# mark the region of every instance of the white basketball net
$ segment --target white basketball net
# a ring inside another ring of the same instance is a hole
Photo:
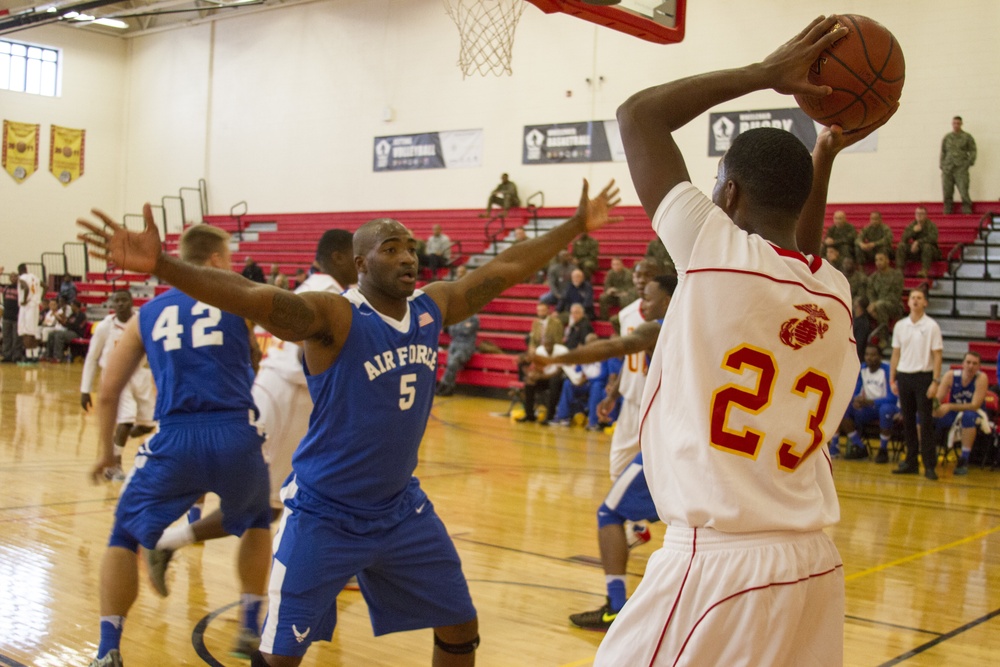
[[[488,72],[498,76],[504,73],[511,75],[512,45],[517,24],[524,9],[524,0],[444,0],[446,10],[457,26],[461,37],[461,46],[458,64],[463,73],[463,78],[477,72],[484,77]]]

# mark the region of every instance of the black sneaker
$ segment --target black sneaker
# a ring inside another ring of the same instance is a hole
[[[887,450],[880,448],[875,458],[875,464],[883,464],[887,463],[889,459]]]
[[[925,468],[925,478],[932,481],[938,481],[938,476],[936,472],[933,468]]]
[[[607,597],[606,602],[602,607],[596,610],[569,615],[569,620],[578,627],[589,630],[602,631],[607,631],[617,616],[618,612],[611,610],[610,601]]]
[[[901,463],[897,468],[892,471],[892,474],[907,475],[915,475],[919,474],[919,468],[916,466],[911,466],[905,463]]]

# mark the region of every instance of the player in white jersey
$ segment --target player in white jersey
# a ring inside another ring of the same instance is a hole
[[[40,325],[40,304],[42,296],[42,289],[38,277],[28,272],[26,264],[19,264],[18,269],[18,299],[20,307],[18,312],[17,335],[22,338],[26,364],[38,364],[40,349],[38,345]]]
[[[842,665],[844,586],[840,555],[822,529],[839,520],[839,510],[825,436],[836,428],[851,396],[859,366],[852,335],[851,298],[846,277],[816,255],[820,248],[827,187],[834,157],[845,146],[869,134],[875,126],[845,136],[838,127],[821,131],[812,156],[793,134],[769,127],[739,133],[720,162],[712,199],[694,187],[672,133],[717,105],[761,89],[817,95],[829,94],[829,87],[809,84],[808,71],[822,51],[847,34],[834,18],[821,17],[759,64],[686,78],[637,93],[618,109],[618,118],[629,167],[639,198],[677,268],[679,281],[652,357],[641,407],[640,441],[649,488],[660,518],[668,525],[664,546],[650,558],[642,583],[617,617],[596,657],[594,665]]]
[[[616,382],[609,383],[608,394],[599,407],[602,418],[606,418],[617,402],[618,396],[622,397],[621,407],[612,438],[610,453],[610,474],[613,482],[622,473],[639,451],[638,429],[639,419],[639,407],[647,371],[647,358],[644,352],[625,355],[621,371]],[[620,333],[626,337],[640,327],[645,321],[640,309],[641,297],[649,280],[660,273],[660,268],[651,260],[646,259],[638,261],[633,268],[633,283],[639,297],[619,311]]]
[[[135,371],[120,398],[113,441],[115,458],[118,468],[111,473],[114,478],[120,481],[125,478],[121,468],[121,458],[124,447],[129,437],[140,437],[155,429],[154,414],[156,391],[148,364],[144,363]],[[110,356],[134,314],[132,296],[127,290],[118,290],[111,295],[110,302],[115,312],[107,316],[94,328],[88,348],[81,381],[81,406],[87,412],[92,406],[91,391],[98,367],[104,369],[107,365]]]

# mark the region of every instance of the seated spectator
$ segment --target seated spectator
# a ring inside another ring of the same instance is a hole
[[[857,231],[853,224],[849,222],[845,211],[836,211],[833,215],[833,224],[827,229],[825,237],[823,241],[824,248],[834,247],[838,249],[840,257],[842,260],[848,257],[854,257],[854,253]]]
[[[590,282],[585,279],[584,271],[575,268],[571,273],[571,279],[570,283],[566,288],[565,294],[561,300],[557,303],[557,310],[560,314],[567,313],[573,304],[579,304],[583,307],[587,317],[593,319],[594,315],[594,297],[593,288]]]
[[[877,252],[882,251],[888,256],[892,256],[893,238],[891,229],[883,222],[881,214],[877,211],[873,211],[870,215],[870,222],[858,235],[855,242],[855,260],[862,265],[872,262]]]
[[[589,335],[593,334],[593,327],[586,315],[582,304],[576,303],[569,307],[568,321],[564,331],[563,344],[570,350],[574,349],[583,343]]]
[[[937,398],[940,404],[933,412],[938,438],[947,438],[953,426],[960,425],[961,453],[954,472],[955,475],[966,475],[968,471],[968,461],[980,424],[988,423],[988,416],[981,410],[988,388],[988,380],[986,374],[980,371],[981,355],[973,350],[965,354],[961,371],[949,370],[943,376],[937,390]]]
[[[509,180],[508,174],[504,173],[501,176],[501,181],[494,190],[490,193],[486,210],[480,217],[490,217],[491,210],[494,205],[501,207],[501,216],[506,217],[510,208],[520,206],[520,202],[515,184]]]
[[[607,396],[607,386],[620,375],[624,360],[620,356],[601,361],[601,374],[598,378],[591,381],[591,389],[588,401],[588,421],[587,430],[594,431],[602,430],[606,427],[610,426],[617,420],[622,401],[621,395],[608,415],[606,421],[602,421],[598,408]]]
[[[18,273],[10,272],[8,276],[8,283],[2,286],[2,305],[3,309],[2,326],[2,363],[13,363],[21,361],[24,356],[23,342],[17,331],[17,326],[20,308],[18,289]]]
[[[270,269],[270,273],[267,278],[266,282],[276,287],[283,289],[289,289],[288,278],[280,270],[280,266],[276,263],[272,263]]]
[[[244,263],[244,267],[241,273],[245,278],[258,283],[265,283],[266,281],[263,270],[252,257],[247,256]]]
[[[905,271],[906,261],[919,259],[921,263],[921,269],[918,274],[921,277],[928,277],[932,262],[940,258],[941,254],[938,244],[938,228],[928,217],[927,208],[920,206],[915,209],[915,218],[903,231],[900,242],[896,250],[896,267],[901,271]]]
[[[433,225],[432,235],[426,241],[427,267],[430,271],[432,280],[438,279],[438,274],[441,269],[448,269],[451,262],[451,247],[452,243],[449,237],[442,232],[442,228],[440,224]]]
[[[825,249],[825,260],[838,270],[842,271],[842,257],[839,248],[836,246],[827,246]]]
[[[526,240],[529,238],[526,231],[523,227],[519,227],[514,229],[513,236],[513,240],[511,241],[511,245],[517,244]]]
[[[468,318],[448,327],[447,331],[451,339],[448,349],[446,369],[436,388],[436,394],[440,396],[449,396],[454,393],[457,373],[464,368],[476,350],[476,340],[480,327],[479,315],[474,314]]]
[[[880,446],[875,462],[880,464],[888,462],[888,442],[891,434],[893,418],[899,412],[897,396],[893,393],[890,381],[890,365],[883,361],[880,349],[872,344],[865,347],[864,364],[860,371],[852,400],[840,425],[838,433],[830,440],[829,449],[831,456],[836,456],[839,452],[839,434],[846,434],[849,442],[844,458],[849,459],[867,458],[868,454],[860,433],[867,425],[878,422],[880,434]]]
[[[863,294],[853,300],[853,333],[856,344],[859,361],[864,363],[865,351],[868,344],[874,344],[881,349],[890,347],[891,340],[887,333],[879,340],[872,335],[873,329],[872,319],[867,311],[869,304],[867,296]]]
[[[294,287],[300,286],[308,277],[305,270],[300,268],[295,271],[295,283]]]
[[[86,337],[88,329],[86,314],[78,300],[70,303],[70,313],[64,325],[65,329],[53,331],[49,337],[46,349],[47,356],[55,363],[60,363],[63,359],[66,345],[74,339]]]
[[[876,271],[868,277],[867,295],[869,303],[867,311],[876,322],[876,331],[882,330],[883,334],[888,337],[891,322],[903,315],[904,311],[902,302],[904,283],[902,272],[890,265],[888,252],[880,250],[875,256]]]
[[[459,280],[463,278],[468,274],[469,270],[465,264],[461,264],[455,268],[453,280]]]
[[[520,422],[538,422],[546,427],[554,416],[560,395],[564,377],[562,367],[554,364],[550,364],[541,369],[532,366],[528,366],[524,380],[524,400],[525,416],[514,420]],[[565,346],[557,342],[557,337],[549,335],[541,346],[532,350],[535,354],[551,357],[569,352]],[[535,411],[537,394],[541,391],[546,392],[546,413],[544,419],[538,420]]]
[[[598,383],[602,373],[602,362],[593,362],[585,364],[569,365],[562,367],[565,376],[553,423],[564,426],[570,426],[572,418],[576,413],[583,413],[588,415],[589,399],[594,383]],[[596,334],[590,332],[581,346],[599,340]]]
[[[66,273],[62,278],[59,289],[59,296],[65,304],[70,304],[77,298],[78,290],[70,274]]]
[[[660,268],[660,272],[654,275],[659,275],[660,273],[676,275],[676,269],[671,257],[659,237],[655,237],[647,246],[645,258]]]
[[[592,274],[598,269],[599,249],[599,242],[585,231],[573,241],[571,248],[571,255],[578,268],[582,270],[586,279],[590,281]]]
[[[43,347],[47,347],[48,339],[53,331],[66,329],[63,324],[67,320],[68,308],[64,311],[57,299],[49,299],[47,305],[47,309],[42,316],[39,329],[40,333],[40,339]]]
[[[631,271],[625,268],[623,261],[617,257],[611,259],[611,269],[605,274],[604,289],[598,300],[601,320],[609,320],[611,307],[619,308],[635,300],[637,294],[633,282]]]
[[[552,306],[558,305],[565,296],[567,288],[570,283],[572,272],[575,266],[568,251],[563,250],[548,264],[547,277],[549,291],[540,298],[542,302]]]
[[[527,338],[527,350],[532,351],[543,344],[543,341],[549,336],[555,336],[555,340],[562,340],[564,327],[559,317],[552,312],[550,306],[540,301],[536,307],[536,319],[532,321],[532,325]]]
[[[867,294],[868,275],[860,268],[852,257],[844,257],[841,262],[840,270],[848,280],[851,290],[852,300]]]

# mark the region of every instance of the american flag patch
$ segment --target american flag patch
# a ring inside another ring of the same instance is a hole
[[[418,319],[418,326],[422,327],[433,323],[433,318],[430,314],[425,312],[420,315]]]

